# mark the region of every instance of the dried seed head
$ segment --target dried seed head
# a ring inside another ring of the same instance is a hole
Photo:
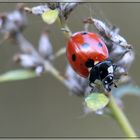
[[[61,13],[65,19],[68,19],[68,17],[73,10],[77,7],[79,3],[67,3],[59,5],[61,6]]]
[[[94,25],[101,36],[102,37],[109,37],[110,30],[108,26],[103,22],[100,20],[89,17],[90,18],[88,18],[83,21],[85,24],[85,25],[94,24]],[[87,27],[88,27],[88,26],[87,25]]]
[[[48,2],[47,4],[50,9],[53,10],[60,7],[60,3],[58,2]]]
[[[80,95],[84,96],[88,87],[88,79],[84,78],[80,76],[72,69],[70,65],[68,65],[66,69],[65,78],[66,76],[65,83],[66,85],[70,90],[71,91],[75,94],[79,96],[82,96]]]
[[[19,32],[16,36],[16,41],[20,48],[23,53],[28,54],[36,55],[34,52],[34,47],[24,36],[20,33]]]
[[[27,23],[27,18],[25,12],[21,12],[21,11],[17,9],[7,13],[1,13],[0,19],[1,23],[0,33],[1,32],[3,34],[7,33],[9,34],[9,38],[15,39],[16,34],[22,31],[24,31],[22,30],[26,27]]]
[[[43,4],[45,5],[41,5],[33,7],[30,9],[26,7],[25,10],[30,12],[35,15],[42,15],[44,12],[49,10],[50,9],[47,4]]]
[[[110,29],[111,28],[107,27],[105,23],[97,19],[92,19],[94,24],[96,28],[100,33],[106,35],[104,36],[109,37]]]
[[[128,52],[122,57],[123,58],[116,62],[116,63],[118,67],[117,69],[118,71],[117,70],[116,75],[120,75],[127,74],[129,69],[131,66],[134,60],[135,56],[133,51],[130,51]]]
[[[53,53],[53,48],[51,43],[49,39],[48,32],[48,28],[45,28],[45,31],[44,29],[40,37],[39,44],[39,48],[38,46],[39,52],[43,58],[48,59],[50,59]]]
[[[13,22],[16,26],[18,31],[23,31],[23,29],[27,26],[27,22],[28,23],[26,14],[23,10],[21,13],[21,10],[15,10],[13,11],[7,14],[9,15],[7,16],[9,20],[9,22]]]
[[[24,3],[17,3],[16,8],[16,9],[21,11],[25,9],[23,8],[27,5]]]
[[[34,58],[30,55],[24,54],[18,54],[14,56],[13,60],[21,65],[22,67],[27,68],[34,68],[36,65]]]
[[[108,25],[101,21],[96,19],[90,18],[91,19],[87,19],[88,24],[89,23],[93,23],[95,26],[98,32],[103,39],[107,46],[109,51],[109,57],[116,65],[117,63],[118,68],[117,69],[118,75],[124,74],[128,72],[128,70],[130,67],[134,59],[134,53],[132,47],[132,45],[128,44],[128,43],[125,38],[120,35],[119,33],[119,29],[116,27],[112,25]]]
[[[38,76],[40,76],[44,71],[45,70],[43,65],[38,65],[37,67],[36,65],[35,71]]]
[[[35,15],[41,15],[45,12],[49,10],[53,10],[57,9],[59,12],[60,19],[64,19],[66,20],[72,11],[76,8],[79,3],[75,2],[77,3],[65,3],[53,2],[49,2],[44,4],[43,5],[35,6],[31,8],[27,7],[24,7],[24,10],[29,13],[31,13]]]
[[[88,28],[89,24],[93,24],[97,30],[98,33],[102,39],[105,43],[108,49],[109,53],[109,59],[118,67],[115,69],[114,76],[114,83],[119,83],[120,85],[120,81],[119,79],[123,76],[128,74],[128,71],[131,66],[133,62],[135,57],[135,53],[134,53],[132,45],[127,42],[126,39],[119,34],[120,29],[113,25],[108,25],[103,22],[103,21],[96,19],[90,18],[86,18],[88,19],[84,20],[86,30],[88,30]],[[94,88],[95,92],[97,91],[101,91],[103,90],[99,88],[95,82],[95,87],[97,88]]]

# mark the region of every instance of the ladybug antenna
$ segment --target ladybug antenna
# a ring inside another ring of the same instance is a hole
[[[117,65],[115,64],[113,64],[114,72],[117,68]]]
[[[116,83],[113,82],[115,88],[119,87],[117,86]]]
[[[87,68],[95,67],[94,66],[94,60],[92,59],[88,59],[85,64]]]

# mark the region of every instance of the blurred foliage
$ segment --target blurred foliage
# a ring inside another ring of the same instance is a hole
[[[87,107],[88,107],[94,111],[95,111],[95,112],[104,108],[109,102],[109,98],[107,97],[102,93],[92,93],[87,97],[86,96],[85,100]]]
[[[126,95],[133,95],[140,96],[140,87],[139,87],[135,85],[130,84],[126,85],[118,86],[120,87],[115,89],[111,92],[113,92],[113,96],[116,98],[121,98]]]
[[[0,75],[0,82],[5,82],[9,81],[22,80],[32,78],[36,76],[35,72],[31,70],[27,70],[22,69],[18,70],[13,70],[6,72],[5,73]]]
[[[59,14],[58,10],[49,10],[45,12],[41,15],[41,16],[44,22],[48,24],[53,24],[56,20],[58,18],[58,14]]]

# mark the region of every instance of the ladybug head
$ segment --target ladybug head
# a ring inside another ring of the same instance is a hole
[[[100,62],[93,66],[92,66],[90,71],[89,78],[90,85],[96,81],[94,80],[98,80],[102,81],[102,83],[104,87],[108,92],[111,91],[111,88],[114,83],[114,72],[116,68],[116,64],[115,66],[110,60],[105,60],[101,62]]]
[[[108,74],[102,81],[104,87],[108,92],[111,91],[111,87],[113,84],[114,78],[113,74]]]

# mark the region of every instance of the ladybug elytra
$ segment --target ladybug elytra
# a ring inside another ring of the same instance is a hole
[[[74,70],[80,75],[85,78],[89,77],[89,82],[94,84],[95,80],[97,79],[101,80],[106,90],[109,91],[111,90],[111,87],[113,83],[114,77],[114,73],[115,67],[110,60],[108,60],[109,55],[108,50],[105,44],[98,35],[92,32],[88,32],[83,31],[79,32],[78,32],[72,35],[68,42],[66,52],[67,57],[69,62]]]

